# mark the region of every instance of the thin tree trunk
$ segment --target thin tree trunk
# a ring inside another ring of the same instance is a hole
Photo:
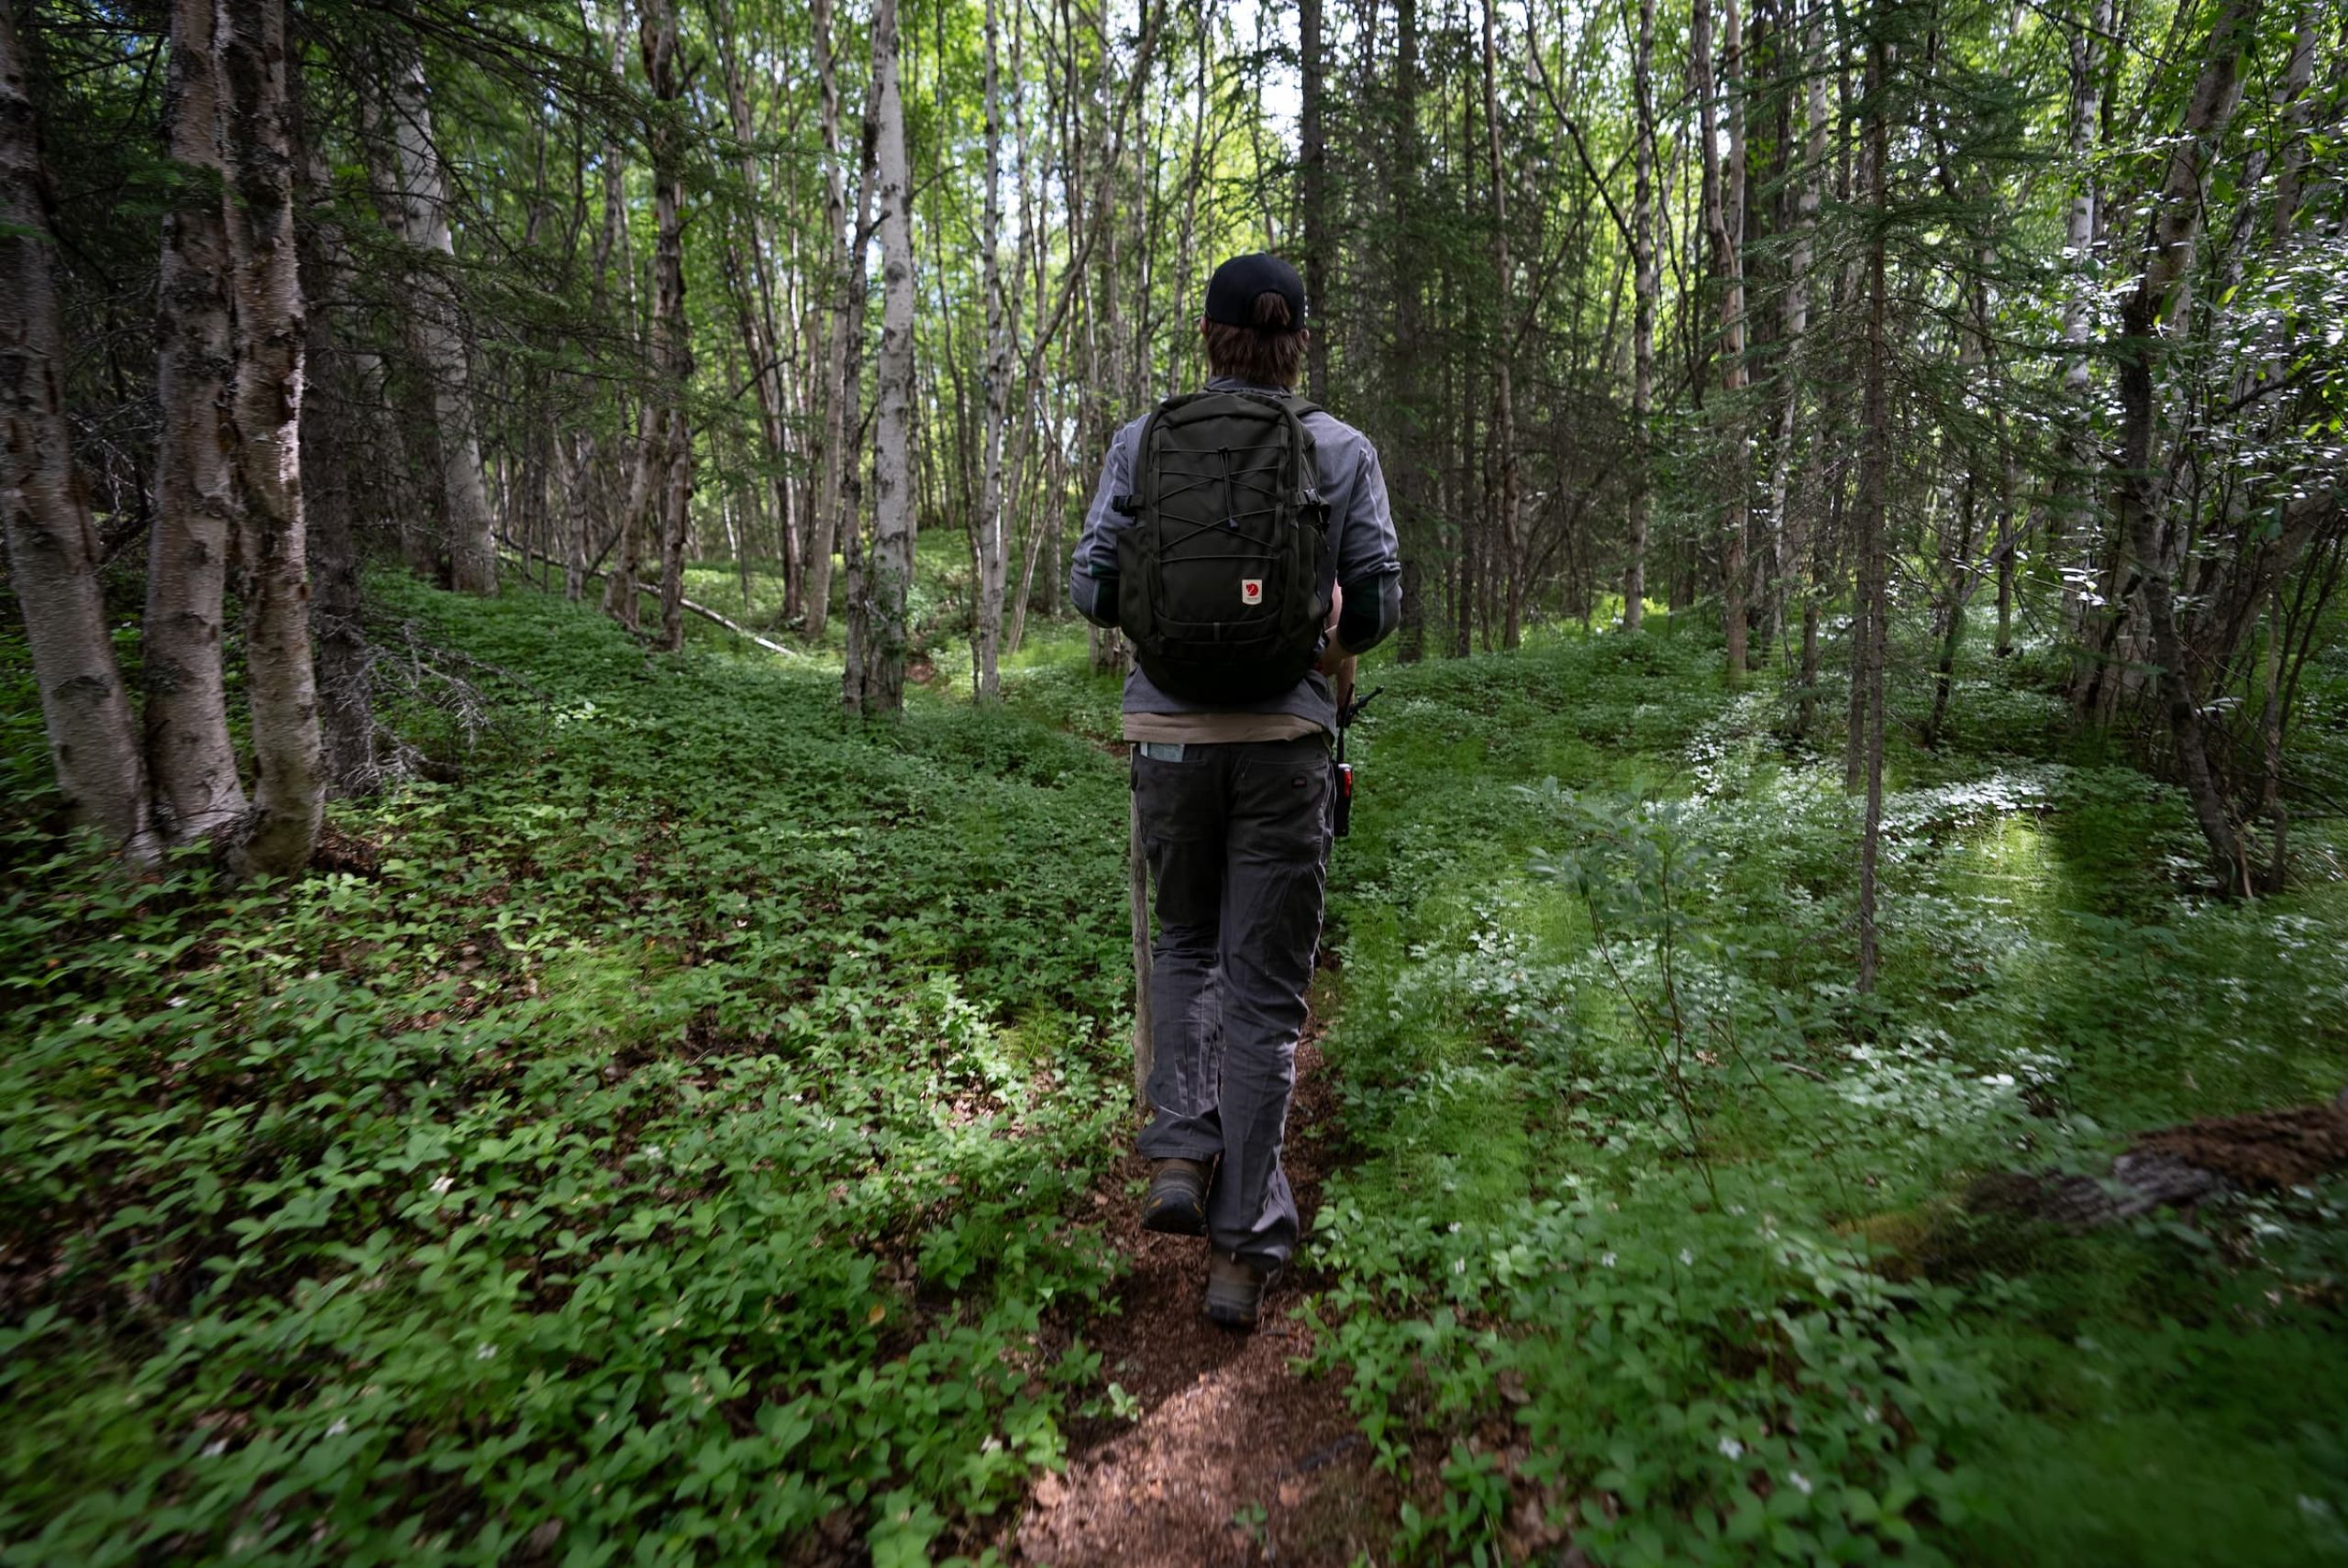
[[[558,473],[565,501],[567,523],[564,544],[564,598],[570,602],[581,601],[588,578],[594,498],[593,453],[591,438],[581,430],[560,435],[556,445]]]
[[[2102,47],[2111,27],[2112,0],[2092,0],[2089,15],[2072,29],[2068,43],[2069,88],[2068,149],[2077,182],[2066,212],[2064,261],[2070,276],[2063,304],[2061,335],[2068,354],[2063,376],[2064,423],[2062,459],[2049,502],[2048,537],[2059,561],[2068,553],[2068,542],[2087,523],[2083,485],[2099,460],[2093,446],[2092,379],[2089,347],[2096,287],[2092,259],[2099,225],[2099,191],[2092,168],[2103,85]],[[2107,618],[2091,612],[2081,585],[2089,579],[2097,549],[2092,525],[2086,526],[2091,558],[2065,574],[2064,623],[2076,642],[2070,682],[2074,707],[2084,715],[2101,670],[2086,654],[2087,645],[2101,635]],[[2100,550],[2109,562],[2118,552]]]
[[[636,624],[636,498],[632,480],[640,469],[630,464],[630,490],[620,493],[620,515],[611,518],[613,494],[620,490],[618,474],[621,436],[617,431],[599,440],[581,435],[575,449],[574,482],[579,486],[573,503],[578,571],[566,573],[566,593],[575,600],[582,597],[593,576],[591,525],[599,513],[604,517],[605,534],[620,547],[620,556],[606,580],[602,610],[633,629]],[[600,151],[601,221],[593,250],[592,300],[596,320],[614,324],[617,336],[635,348],[632,263],[627,262],[625,149],[616,132],[607,132]],[[623,0],[615,8],[607,46],[606,72],[615,92],[626,92],[626,3]],[[615,257],[621,259],[623,286],[615,292],[611,286]],[[612,584],[625,573],[628,586],[625,595],[615,596]],[[618,415],[623,425],[628,417],[624,398]]]
[[[166,118],[171,154],[184,174],[165,221],[159,294],[157,396],[161,416],[143,644],[146,746],[159,826],[183,843],[207,837],[239,821],[247,805],[228,731],[223,664],[224,600],[228,571],[240,548],[239,497],[230,455],[236,443],[229,413],[235,352],[227,285],[231,271],[223,202],[227,175],[223,138],[217,6],[214,0],[174,0]]]
[[[684,556],[690,520],[692,441],[685,403],[693,362],[685,308],[682,244],[681,124],[683,84],[678,73],[678,23],[676,0],[648,0],[640,25],[639,44],[647,78],[655,100],[649,149],[654,171],[656,233],[652,337],[661,415],[647,439],[644,464],[661,553],[661,625],[656,646],[671,652],[681,646]]]
[[[1655,208],[1656,137],[1651,87],[1655,0],[1638,0],[1634,70],[1635,174],[1632,241],[1634,293],[1633,421],[1633,489],[1629,505],[1623,628],[1634,634],[1643,628],[1653,483],[1653,454],[1650,442],[1654,398],[1654,342],[1659,286],[1654,231]]]
[[[2187,275],[2204,204],[2203,172],[2240,100],[2240,65],[2260,15],[2261,0],[2224,0],[2210,22],[2207,55],[2169,160],[2144,244],[2138,283],[2121,304],[2116,349],[2121,407],[2121,444],[2113,495],[2121,535],[2130,544],[2180,775],[2222,889],[2247,891],[2247,859],[2209,757],[2199,703],[2176,619],[2171,563],[2162,537],[2163,486],[2154,469],[2154,439],[2158,418],[2155,375],[2163,351],[2163,326]]]
[[[1948,557],[1949,581],[1941,618],[1941,636],[1934,667],[1933,701],[1919,742],[1923,750],[1938,751],[1953,690],[1954,674],[1961,646],[1974,574],[1970,558],[1974,548],[1978,506],[1978,486],[1977,477],[1968,471],[1962,481],[1957,545]]]
[[[1741,28],[1735,0],[1727,0],[1723,19],[1723,74],[1735,84],[1729,89],[1730,144],[1724,164],[1718,147],[1711,13],[1707,0],[1695,0],[1691,17],[1691,65],[1700,114],[1703,217],[1714,275],[1720,284],[1720,355],[1729,501],[1722,531],[1722,609],[1728,673],[1733,681],[1746,674],[1748,660],[1746,524],[1748,477],[1743,437],[1741,395],[1745,380],[1744,320],[1742,250],[1744,159]]]
[[[307,865],[321,823],[325,784],[308,617],[309,594],[300,455],[305,335],[299,274],[287,112],[283,0],[225,0],[220,11],[229,24],[221,39],[225,81],[224,116],[233,188],[226,211],[235,291],[237,365],[233,394],[236,466],[248,547],[243,599],[247,679],[257,780],[249,833],[232,847],[231,863],[250,872],[290,877]]]
[[[1888,83],[1890,47],[1878,38],[1868,43],[1866,136],[1866,201],[1872,221],[1866,258],[1867,288],[1863,379],[1863,445],[1857,520],[1861,587],[1853,684],[1861,692],[1862,720],[1853,744],[1866,791],[1857,900],[1858,953],[1856,988],[1861,994],[1873,993],[1878,971],[1877,896],[1883,800],[1888,558],[1884,526],[1891,455],[1887,328],[1888,290],[1884,214],[1887,206],[1888,137],[1882,98]]]
[[[1039,386],[1047,352],[1057,342],[1089,273],[1090,260],[1115,209],[1110,182],[1147,81],[1166,6],[1145,0],[1133,65],[1124,88],[1113,108],[1104,153],[1098,166],[1099,189],[1087,213],[1069,212],[1069,226],[1079,236],[1048,311],[1044,308],[1039,248],[1036,299],[1039,321],[1015,383],[1023,389]],[[1057,490],[1024,542],[1022,587],[1009,643],[1015,651],[1024,632],[1026,602],[1035,574],[1037,544],[1048,535],[1053,560],[1047,580],[1047,609],[1058,585],[1060,519]],[[1023,418],[1013,432],[1007,470],[1016,477],[1026,459],[1034,421]],[[1069,190],[1079,191],[1083,186],[1080,139],[1069,150]],[[1136,397],[1146,397],[1147,367],[1136,354],[1135,370]],[[1000,625],[1000,609],[985,622],[988,629]],[[1112,234],[1108,265],[1114,270],[1114,237]],[[1002,349],[1007,367],[1010,349],[1007,340]]]
[[[862,143],[855,228],[848,228],[845,149],[841,131],[841,105],[834,49],[832,0],[812,0],[813,37],[820,87],[820,118],[825,151],[825,224],[833,247],[836,287],[826,322],[824,446],[818,493],[812,510],[806,557],[805,635],[820,643],[828,621],[835,542],[844,545],[856,524],[844,513],[856,464],[847,444],[860,423],[860,376],[865,293],[863,242],[872,182],[870,175],[874,148],[869,114]]]
[[[2288,874],[2287,833],[2288,813],[2281,791],[2284,704],[2281,686],[2282,649],[2287,625],[2283,609],[2281,582],[2278,576],[2270,591],[2267,631],[2261,663],[2262,701],[2260,728],[2261,782],[2258,814],[2269,823],[2271,845],[2269,859],[2258,880],[2261,892],[2270,893],[2283,891]]]
[[[384,426],[392,435],[384,456],[397,458],[390,470],[394,481],[384,487],[379,511],[395,528],[403,562],[413,575],[427,580],[442,580],[441,563],[450,527],[430,377],[415,359],[414,324],[402,324],[405,345],[393,359],[371,356],[389,418]],[[407,216],[393,106],[374,76],[391,74],[386,68],[362,76],[356,84],[360,138],[368,170],[367,187],[383,227],[401,252],[408,246]]]
[[[1997,629],[1993,650],[1995,657],[2005,658],[2013,653],[2012,621],[2017,560],[2020,543],[2015,531],[2014,501],[2019,482],[2019,459],[2010,448],[2003,458],[2003,494],[1996,548],[1997,572]]]
[[[1829,573],[1825,551],[1828,538],[1841,536],[1844,513],[1843,469],[1840,459],[1828,459],[1821,453],[1805,467],[1814,493],[1806,500],[1807,510],[1816,514],[1820,525],[1808,531],[1800,660],[1797,675],[1798,704],[1796,734],[1807,737],[1814,720],[1822,663],[1822,625]]]
[[[996,0],[986,0],[984,14],[985,81],[984,94],[985,185],[981,233],[981,285],[986,315],[985,362],[981,377],[985,403],[980,502],[975,526],[979,577],[976,637],[978,701],[992,702],[1000,697],[999,652],[1007,571],[1004,518],[1004,443],[1010,392],[1011,352],[1001,263],[1002,216],[1001,197],[1002,100],[1000,78],[1000,27]]]
[[[640,630],[640,611],[637,589],[641,569],[642,517],[648,491],[643,444],[653,439],[654,428],[663,417],[658,409],[646,414],[646,428],[636,460],[628,464],[614,567],[606,578],[602,610],[632,633]]]
[[[66,363],[51,259],[56,250],[50,205],[53,187],[42,160],[39,130],[11,7],[0,6],[0,520],[5,522],[11,585],[24,617],[55,778],[74,818],[135,863],[150,861],[159,850],[149,811],[144,764],[127,692],[113,651],[96,568],[99,546],[84,477],[77,471],[61,398]]]
[[[781,539],[785,581],[783,613],[786,620],[800,613],[804,589],[800,532],[792,525],[786,391],[782,373],[781,341],[761,204],[761,182],[759,160],[752,149],[755,134],[728,0],[714,0],[711,15],[725,81],[731,127],[741,150],[739,164],[746,196],[749,291],[740,304],[753,385],[757,389],[771,488],[781,523]]]
[[[1819,17],[1823,6],[1813,5],[1797,54],[1799,69],[1808,79],[1803,100],[1802,160],[1783,309],[1782,385],[1770,478],[1768,530],[1772,555],[1772,584],[1768,604],[1768,640],[1782,666],[1786,598],[1795,580],[1802,547],[1800,526],[1789,516],[1791,479],[1803,375],[1821,176],[1826,155],[1825,83]]]
[[[897,0],[879,0],[872,28],[873,76],[878,132],[876,195],[883,281],[882,340],[877,363],[874,531],[858,601],[852,609],[851,637],[862,652],[844,684],[844,703],[867,718],[896,715],[902,709],[907,655],[906,594],[912,578],[915,525],[913,487],[913,417],[914,278],[904,116],[900,83]]]
[[[1502,550],[1503,646],[1512,650],[1519,646],[1523,591],[1519,469],[1512,376],[1514,348],[1513,302],[1515,292],[1507,230],[1508,218],[1496,92],[1497,55],[1492,0],[1482,0],[1482,87],[1492,229],[1491,245],[1501,348],[1495,357],[1494,429],[1492,436],[1498,458],[1497,508]]]
[[[1323,0],[1300,0],[1301,78],[1300,160],[1303,281],[1309,315],[1318,315],[1326,311],[1329,237],[1326,210],[1326,149],[1324,107],[1324,90]],[[1328,396],[1328,357],[1330,334],[1325,320],[1314,324],[1307,346],[1307,396],[1317,403]],[[1488,8],[1486,24],[1488,39],[1490,26]]]
[[[346,353],[338,339],[333,305],[344,293],[350,266],[344,234],[334,215],[327,165],[307,116],[305,85],[298,72],[287,78],[293,158],[304,215],[299,224],[301,286],[305,313],[305,386],[299,439],[304,527],[313,590],[309,609],[326,779],[338,794],[361,793],[373,788],[379,778],[368,650],[361,621],[360,557],[352,513],[351,379]],[[287,71],[298,72],[298,50]]]
[[[410,271],[409,341],[418,372],[429,377],[454,587],[462,591],[491,595],[496,591],[494,522],[483,479],[460,308],[455,289],[453,237],[449,220],[445,174],[435,136],[422,52],[412,38],[404,38],[393,80],[393,133],[397,150],[404,237],[415,254]]]

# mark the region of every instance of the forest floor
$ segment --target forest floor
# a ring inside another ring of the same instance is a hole
[[[1373,668],[1354,835],[1338,847],[1292,1156],[1313,1218],[1262,1332],[1234,1339],[1199,1320],[1199,1244],[1136,1231],[1117,686],[1086,670],[1081,635],[1047,624],[1007,670],[1003,710],[974,709],[948,629],[900,725],[869,731],[838,714],[836,666],[743,650],[698,624],[681,657],[650,657],[590,610],[515,587],[486,604],[388,582],[373,624],[414,781],[334,811],[331,856],[299,882],[229,887],[198,858],[128,883],[59,837],[22,647],[0,646],[0,1564],[572,1562],[1675,1562],[2276,1563],[2348,1561],[2348,1200],[2320,1108],[2348,1076],[2348,823],[2306,814],[2293,891],[2247,906],[2210,898],[2176,792],[2066,732],[2049,657],[1968,656],[1939,752],[1896,732],[1886,818],[1883,987],[1851,990],[1854,811],[1834,751],[1768,674],[1725,690],[1716,645],[1665,620],[1638,640],[1545,628],[1520,654]],[[2194,1206],[2079,1231],[1983,1196],[2097,1177],[2150,1129],[2293,1108],[2310,1161]],[[2298,744],[2317,776],[2348,757],[2348,665],[2315,669]],[[694,591],[730,611],[728,574],[710,568]]]

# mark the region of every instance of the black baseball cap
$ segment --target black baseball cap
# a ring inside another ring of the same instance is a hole
[[[1301,278],[1290,263],[1266,251],[1232,258],[1217,268],[1207,287],[1204,314],[1208,320],[1228,326],[1247,326],[1255,325],[1254,306],[1260,293],[1279,293],[1288,304],[1290,319],[1287,331],[1305,325],[1305,296]]]

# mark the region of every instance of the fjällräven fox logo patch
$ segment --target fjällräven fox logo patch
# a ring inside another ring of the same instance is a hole
[[[1241,583],[1241,599],[1245,605],[1259,605],[1263,599],[1264,579],[1242,579]]]

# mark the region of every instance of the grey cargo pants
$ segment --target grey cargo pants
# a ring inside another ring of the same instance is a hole
[[[1220,1161],[1207,1201],[1212,1246],[1265,1265],[1284,1263],[1295,1248],[1300,1217],[1279,1159],[1294,1077],[1294,1061],[1323,918],[1332,773],[1327,742],[1313,738],[1266,743],[1184,744],[1178,761],[1135,753],[1133,777],[1144,841],[1157,890],[1151,998],[1156,1060],[1146,1088],[1156,1114],[1137,1143],[1147,1157]]]

